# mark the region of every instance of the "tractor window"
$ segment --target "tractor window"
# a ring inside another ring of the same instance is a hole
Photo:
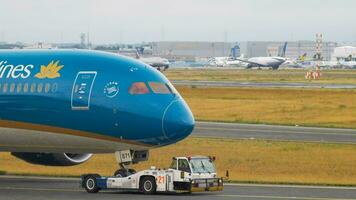
[[[173,159],[171,165],[170,164],[170,169],[177,169],[177,160],[175,159]]]
[[[185,171],[183,172],[191,173],[190,167],[188,161],[185,159],[179,159],[178,162],[178,170]]]
[[[172,93],[170,89],[168,88],[166,84],[162,83],[154,82],[150,82],[148,83],[153,92],[157,94],[170,94]]]
[[[145,83],[143,82],[136,82],[132,84],[129,90],[129,93],[132,94],[148,94],[149,92],[149,91]]]
[[[214,165],[213,161],[207,158],[194,158],[190,160],[191,166],[192,164],[192,169],[194,173],[216,173],[215,165]]]

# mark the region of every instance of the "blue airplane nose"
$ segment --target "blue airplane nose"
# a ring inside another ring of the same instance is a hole
[[[185,102],[181,100],[178,100],[173,102],[167,107],[163,119],[163,131],[166,137],[167,137],[172,141],[177,141],[182,139],[188,136],[193,130],[195,125],[195,121],[192,113],[189,108]]]

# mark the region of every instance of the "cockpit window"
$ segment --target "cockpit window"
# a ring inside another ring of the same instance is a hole
[[[170,89],[171,88],[168,88],[166,84],[157,82],[150,82],[148,83],[153,92],[157,94],[170,94],[172,93]]]
[[[129,90],[129,93],[132,94],[148,94],[149,92],[149,90],[144,82],[136,82],[132,84]]]
[[[169,82],[165,85],[169,88],[169,91],[170,89],[171,93],[176,94],[178,94],[178,92],[173,85]]]

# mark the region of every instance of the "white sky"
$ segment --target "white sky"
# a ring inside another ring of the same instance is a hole
[[[0,0],[0,41],[4,39],[11,42],[19,41],[26,42],[79,42],[79,36],[81,32],[90,32],[91,42],[96,43],[117,43],[122,42],[129,43],[147,41],[173,40],[186,41],[224,41],[227,34],[227,40],[232,42],[254,40],[314,40],[315,33],[319,32],[324,33],[325,40],[332,40],[340,42],[348,41],[352,42],[356,41],[356,1],[352,0]]]

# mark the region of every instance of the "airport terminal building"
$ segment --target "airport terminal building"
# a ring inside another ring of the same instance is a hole
[[[229,56],[231,48],[235,46],[238,43],[222,42],[181,42],[175,41],[173,42],[166,41],[162,42],[152,42],[152,50],[154,55],[161,56],[169,58],[182,59],[182,60],[186,59],[203,58],[212,57]],[[280,49],[284,43],[283,41],[278,42],[268,41],[248,41],[239,43],[241,53],[246,57],[271,56],[277,56]],[[286,57],[293,59],[298,59],[301,55],[306,54],[308,58],[313,58],[316,52],[315,48],[316,44],[315,41],[289,41],[286,52]],[[323,42],[323,56],[324,60],[331,60],[332,55],[334,51],[338,44],[335,42]]]
[[[343,47],[339,47],[335,48],[335,49],[332,55],[332,61],[356,61],[356,47],[350,46],[341,46]]]
[[[240,46],[241,46],[241,52],[245,54],[247,57],[268,56],[277,56],[281,46],[283,46],[284,42],[268,42],[258,41],[254,42],[252,41],[250,42],[242,42]],[[315,41],[289,41],[286,51],[286,58],[296,59],[300,57],[301,55],[306,54],[308,58],[313,58],[316,52],[316,45]],[[325,60],[330,60],[334,51],[338,44],[335,42],[323,42],[323,51],[322,55]]]
[[[214,57],[229,56],[231,48],[233,47],[234,43],[222,42],[180,42],[176,41],[174,42],[165,41],[163,42],[152,42],[152,49],[153,55],[155,55],[169,58],[182,59],[182,60],[187,59],[203,58],[210,57]]]

